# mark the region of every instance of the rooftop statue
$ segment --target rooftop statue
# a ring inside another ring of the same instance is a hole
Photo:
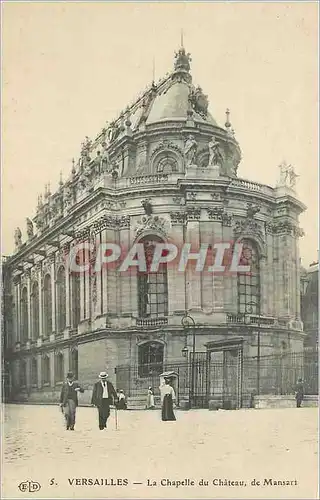
[[[22,243],[22,235],[21,231],[19,227],[17,227],[14,234],[15,247],[17,248],[21,247]]]
[[[26,218],[27,228],[27,235],[30,240],[34,235],[34,230],[32,221],[28,218]]]
[[[208,111],[208,97],[203,92],[200,86],[196,88],[191,89],[189,96],[189,101],[194,111],[201,115],[204,119],[207,115]]]
[[[293,166],[289,164],[289,166],[286,162],[282,162],[279,166],[280,170],[280,178],[279,185],[282,186],[287,186],[293,188],[297,187],[296,186],[296,180],[299,175],[295,173],[294,168]]]
[[[184,152],[185,159],[186,163],[186,167],[190,167],[189,166],[194,164],[195,162],[195,158],[197,150],[197,143],[193,135],[189,135],[185,143]]]

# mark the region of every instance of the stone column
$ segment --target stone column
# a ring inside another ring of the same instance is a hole
[[[167,267],[168,288],[168,309],[169,315],[176,313],[183,313],[186,309],[186,273],[178,270],[181,252],[184,242],[184,234],[185,212],[170,212],[172,228],[171,235],[173,242],[178,249],[178,254],[177,259],[174,264]]]
[[[131,269],[129,268],[128,272],[121,273],[118,277],[119,281],[119,285],[120,297],[119,296],[120,314],[123,315],[129,316],[132,314],[131,297]],[[126,256],[130,247],[130,219],[124,216],[120,218],[119,242],[120,248],[125,252]]]
[[[213,305],[213,273],[208,270],[208,267],[212,265],[212,258],[209,257],[213,255],[210,249],[213,241],[213,225],[211,221],[204,221],[200,223],[200,245],[204,244],[208,245],[208,249],[206,261],[204,265],[204,269],[201,273],[201,305],[204,310],[212,311]]]
[[[100,275],[100,283],[101,289],[99,294],[100,298],[100,314],[102,314],[107,313],[108,309],[108,269],[107,265],[102,265],[102,267]],[[103,229],[100,234],[101,234],[101,245],[103,245],[107,243],[107,230]]]
[[[39,301],[39,337],[43,337],[43,284],[41,270],[41,263],[39,263],[38,265],[37,263],[38,279]]]
[[[53,254],[51,257],[51,285],[52,305],[52,333],[55,333],[56,329],[56,285],[55,264],[55,257]]]
[[[201,273],[195,270],[196,260],[191,260],[192,264],[187,266],[186,274],[187,286],[187,309],[193,311],[197,311],[201,310]],[[199,253],[199,224],[201,209],[197,207],[188,207],[187,212],[187,218],[186,241],[187,243],[191,244],[191,249],[190,253]]]
[[[20,342],[21,342],[21,286],[20,282],[18,282],[16,287],[17,291],[17,340],[15,341]]]
[[[33,339],[34,335],[32,329],[32,324],[31,305],[31,282],[30,271],[27,276],[27,296],[28,304],[27,302],[28,318],[28,339]]]
[[[51,351],[49,354],[50,364],[50,386],[53,387],[55,386],[55,351]]]
[[[42,355],[43,354],[39,353],[37,355],[37,383],[38,389],[41,389],[42,385]]]
[[[66,248],[65,269],[65,283],[66,303],[66,327],[69,328],[71,327],[71,319],[70,300],[70,277],[69,260],[67,252],[69,251],[70,244]]]

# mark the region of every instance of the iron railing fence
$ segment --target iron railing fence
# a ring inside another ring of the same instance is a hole
[[[130,397],[141,396],[147,393],[148,387],[153,387],[156,396],[160,395],[159,386],[159,375],[163,372],[171,371],[176,373],[175,388],[178,400],[191,400],[192,406],[206,408],[210,400],[215,399],[221,401],[223,405],[239,406],[239,401],[249,401],[257,392],[258,366],[260,370],[260,395],[287,395],[294,394],[296,382],[301,377],[304,382],[305,395],[318,395],[318,349],[308,348],[300,352],[293,352],[289,351],[260,357],[259,364],[256,356],[250,357],[236,356],[234,351],[221,352],[212,357],[207,357],[206,353],[196,353],[193,364],[192,357],[185,361],[173,363],[156,363],[148,365],[121,365],[116,368],[116,380],[117,388],[124,390],[125,394]],[[194,370],[194,388],[191,387],[192,379],[192,370]]]

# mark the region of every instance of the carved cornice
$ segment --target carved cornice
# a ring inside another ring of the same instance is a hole
[[[167,221],[165,219],[155,215],[152,215],[148,216],[143,216],[136,226],[136,236],[138,236],[145,231],[149,230],[159,232],[166,236],[167,235],[166,224]]]
[[[105,215],[93,223],[91,231],[92,234],[96,234],[100,232],[105,229],[130,229],[130,216]]]
[[[251,219],[241,219],[235,221],[234,229],[233,229],[235,236],[240,237],[238,236],[245,235],[251,235],[255,237],[257,237],[262,241],[264,241],[264,232],[261,226],[258,222]]]
[[[280,235],[290,235],[296,237],[303,237],[305,233],[303,229],[297,226],[291,222],[289,221],[284,221],[280,222],[275,222],[269,223],[266,225],[266,229],[267,233],[271,234]]]

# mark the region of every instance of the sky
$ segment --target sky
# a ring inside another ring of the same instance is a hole
[[[173,69],[174,53],[179,47],[182,28],[186,50],[192,55],[191,71],[194,83],[199,84],[209,99],[209,110],[219,124],[224,125],[226,108],[231,109],[230,119],[241,147],[243,156],[237,176],[274,186],[279,176],[279,164],[284,160],[293,165],[299,176],[297,186],[298,197],[308,207],[300,221],[306,235],[300,241],[301,262],[306,266],[318,258],[318,9],[317,3],[194,3],[109,3],[105,2],[17,3],[2,3],[2,254],[9,255],[14,249],[13,232],[18,225],[26,237],[26,217],[34,217],[39,193],[44,193],[45,184],[50,182],[52,192],[57,189],[60,171],[65,179],[70,175],[73,157],[78,160],[82,140],[87,136],[94,138],[107,122],[115,118],[152,80],[154,58],[156,80]]]

